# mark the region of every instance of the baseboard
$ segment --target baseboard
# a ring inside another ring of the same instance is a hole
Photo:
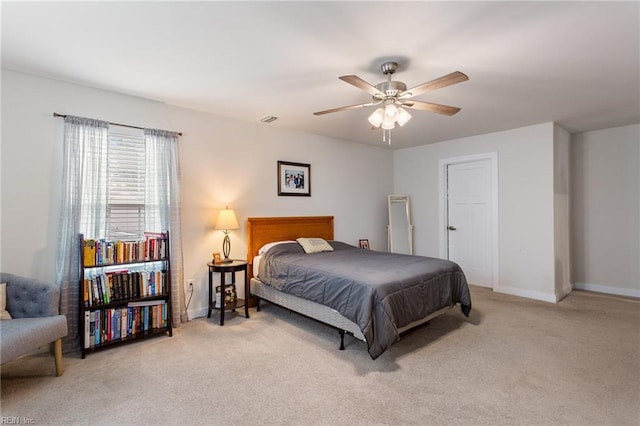
[[[633,289],[600,285],[596,284],[582,283],[574,283],[574,289],[581,290],[589,291],[608,294],[629,297],[640,298],[640,289]]]
[[[556,290],[555,297],[555,303],[559,302],[569,295],[572,292],[573,288],[569,285],[564,285],[560,290]]]
[[[512,287],[500,287],[493,290],[496,292],[522,297],[551,303],[555,303],[559,300],[556,294],[539,292],[530,290]]]
[[[191,320],[202,317],[206,317],[208,313],[208,309],[207,307],[203,307],[203,308],[192,309],[187,311],[188,320]]]

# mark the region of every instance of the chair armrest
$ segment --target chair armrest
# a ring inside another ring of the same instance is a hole
[[[59,311],[60,295],[60,290],[56,284],[36,279],[24,277],[7,273],[0,273],[0,282],[7,283],[6,293],[7,301],[7,310],[13,318],[43,317],[48,316],[58,315]]]

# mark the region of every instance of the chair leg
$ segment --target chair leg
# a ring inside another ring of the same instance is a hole
[[[62,339],[59,339],[53,342],[53,352],[55,360],[56,376],[62,376],[63,372],[62,348]]]

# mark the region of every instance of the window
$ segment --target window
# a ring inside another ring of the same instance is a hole
[[[79,276],[80,245],[77,237],[82,234],[89,239],[141,239],[145,231],[161,232],[167,230],[171,232],[171,274],[174,324],[180,322],[183,314],[182,292],[178,290],[183,282],[180,218],[180,195],[178,133],[154,129],[142,129],[116,125],[100,120],[74,116],[64,116],[62,167],[63,187],[61,192],[60,219],[56,268],[56,281],[61,290],[60,310],[69,318],[69,330],[68,339],[72,348],[78,344],[77,327],[71,326],[80,320],[77,299]]]
[[[111,240],[135,240],[143,238],[145,227],[145,143],[143,135],[132,135],[113,133],[110,127],[109,135],[107,161],[107,201],[106,224],[106,239]]]

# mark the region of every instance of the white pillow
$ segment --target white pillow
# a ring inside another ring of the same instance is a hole
[[[307,254],[325,252],[334,250],[332,246],[325,240],[321,238],[298,238],[296,241],[299,243]]]
[[[6,309],[6,283],[1,283],[0,286],[0,319],[4,320],[5,319],[12,319],[11,315],[10,314]]]
[[[295,241],[291,240],[285,240],[281,241],[271,242],[264,245],[259,249],[258,254],[259,255],[263,255],[271,248],[276,245],[286,243],[295,243]]]

